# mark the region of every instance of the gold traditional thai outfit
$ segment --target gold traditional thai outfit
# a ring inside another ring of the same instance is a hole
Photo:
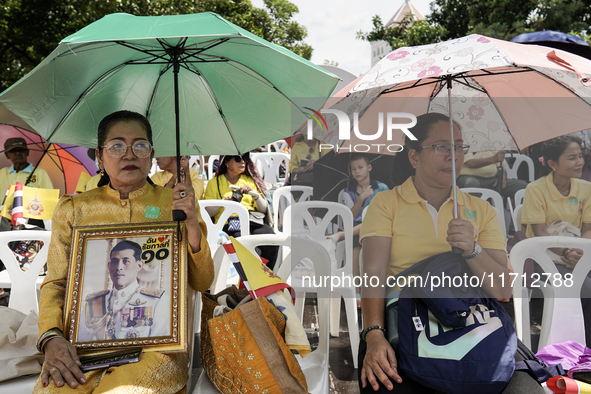
[[[48,264],[48,273],[41,287],[39,325],[39,334],[53,328],[64,329],[63,313],[71,246],[73,227],[79,226],[161,222],[173,220],[171,206],[173,201],[172,190],[146,183],[143,187],[129,193],[128,199],[121,199],[118,191],[106,186],[73,196],[67,195],[62,196],[55,209],[52,224],[52,236],[49,248]],[[147,352],[142,354],[141,361],[137,363],[87,372],[85,384],[72,389],[66,384],[59,389],[51,379],[47,387],[43,388],[39,378],[34,393],[104,393],[156,393],[160,394],[185,392],[188,375],[188,353],[170,354],[162,354],[158,352]],[[213,281],[214,269],[210,251],[207,241],[205,224],[200,221],[200,226],[202,233],[200,251],[195,253],[188,246],[188,283],[193,289],[203,292],[207,290]],[[145,217],[148,207],[156,207],[160,209],[157,219]]]

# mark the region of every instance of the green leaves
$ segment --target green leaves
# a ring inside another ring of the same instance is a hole
[[[358,31],[357,38],[369,41],[385,40],[395,49],[402,46],[422,45],[464,36],[475,33],[497,38],[508,40],[522,33],[545,30],[553,30],[572,33],[588,40],[587,32],[591,21],[591,0],[530,0],[518,1],[496,0],[434,0],[431,4],[431,12],[426,21],[414,21],[410,14],[406,15],[400,24],[386,27],[379,16],[373,16],[373,30],[367,33]]]
[[[140,16],[186,14],[209,11],[214,12],[256,35],[286,48],[307,59],[311,58],[312,48],[303,41],[307,35],[306,28],[291,19],[299,10],[294,4],[286,0],[265,0],[265,9],[254,7],[249,0],[5,0],[0,8],[0,91],[4,90],[31,70],[45,58],[59,43],[64,38],[108,14],[122,12]]]

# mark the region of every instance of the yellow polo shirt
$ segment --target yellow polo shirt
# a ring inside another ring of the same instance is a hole
[[[544,224],[547,226],[556,220],[563,220],[581,229],[583,223],[591,223],[591,183],[582,179],[571,178],[571,186],[569,196],[563,196],[558,190],[553,182],[553,172],[548,175],[537,180],[527,185],[524,199],[521,223],[527,224],[526,236],[530,237],[534,234],[530,224]]]
[[[7,189],[11,185],[15,185],[18,181],[24,185],[29,176],[35,167],[30,162],[27,167],[17,173],[13,166],[2,168],[0,171],[0,192],[3,199]],[[43,169],[37,168],[31,178],[30,182],[25,186],[46,189],[54,189],[53,185],[49,176]]]
[[[482,177],[489,178],[493,177],[497,175],[497,163],[478,168],[471,168],[465,165],[462,168],[460,175],[467,175],[478,176]],[[464,163],[469,160],[474,159],[489,158],[495,155],[498,151],[483,151],[479,152],[471,153],[465,155],[464,159]]]
[[[387,274],[392,277],[425,258],[451,250],[451,246],[446,241],[449,222],[453,219],[453,192],[447,201],[443,204],[438,212],[419,195],[413,183],[414,177],[411,177],[403,184],[391,190],[378,193],[372,200],[370,204],[361,228],[360,237],[361,242],[367,237],[375,236],[392,237],[390,256]],[[458,210],[461,218],[470,220],[474,227],[474,239],[485,249],[505,250],[506,246],[504,237],[494,209],[489,203],[481,199],[462,192],[457,188]]]
[[[320,157],[329,152],[329,150],[323,150],[323,152],[320,152],[320,142],[317,140],[313,148],[311,148],[307,145],[305,141],[300,141],[295,143],[291,149],[290,164],[290,172],[292,172],[294,168],[300,167],[301,160],[305,159],[308,160],[318,160]],[[307,157],[310,156],[310,159]]]
[[[204,179],[199,177],[199,171],[189,167],[190,173],[192,186],[195,192],[196,200],[200,200],[203,199],[204,192],[205,186]],[[154,174],[151,178],[152,182],[160,186],[165,186],[167,182],[172,178],[172,174],[167,171],[161,171]]]
[[[232,191],[229,186],[231,185],[224,174],[223,174],[213,178],[208,182],[205,194],[204,199],[223,199],[228,196],[232,196]],[[254,181],[249,175],[241,174],[239,180],[233,184],[239,187],[247,185],[249,186],[254,190],[259,191]],[[241,202],[249,211],[256,211],[257,209],[256,204],[253,198],[250,194],[244,193]],[[214,222],[217,222],[223,211],[222,208],[214,217]],[[219,180],[219,193],[218,190],[218,178]],[[233,216],[238,216],[234,214]]]

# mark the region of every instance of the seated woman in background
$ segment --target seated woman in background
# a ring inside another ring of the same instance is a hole
[[[222,156],[215,177],[208,182],[204,199],[218,199],[238,201],[250,211],[250,234],[274,234],[273,229],[263,221],[268,209],[268,204],[265,196],[266,188],[262,179],[250,157],[249,152],[241,156]],[[261,246],[260,249],[262,257],[269,261],[268,266],[273,270],[278,252],[278,247],[272,246]],[[223,231],[234,237],[239,237],[241,233],[238,221],[230,221],[224,225]],[[221,215],[221,208],[205,207],[209,214],[214,217],[215,223]]]
[[[159,168],[163,170],[158,172],[151,177],[152,180],[155,184],[172,189],[177,183],[177,161],[175,156],[170,157],[162,157],[156,158],[157,163]],[[186,174],[190,174],[190,180],[194,190],[196,200],[202,199],[203,197],[205,186],[204,179],[200,175],[198,169],[189,168],[189,156],[181,156],[181,177],[186,176]],[[180,182],[185,183],[184,178]]]
[[[566,231],[572,235],[591,239],[591,183],[581,179],[584,163],[581,147],[581,138],[568,135],[544,142],[542,146],[542,161],[546,175],[527,186],[523,206],[521,224],[527,224],[526,236],[566,235]],[[571,273],[573,269],[582,256],[583,251],[579,249],[561,248],[554,248],[550,250],[555,253],[553,257],[558,270],[561,274]],[[582,290],[582,301],[587,346],[591,346],[591,279],[587,277]],[[552,231],[559,228],[565,229],[561,232]]]
[[[411,130],[417,140],[406,138],[404,151],[397,154],[395,160],[395,188],[377,194],[371,202],[361,228],[360,239],[363,246],[364,273],[369,277],[377,276],[384,285],[387,276],[394,276],[425,258],[449,251],[455,246],[463,250],[463,255],[472,274],[479,277],[491,274],[494,278],[507,277],[512,270],[507,257],[505,240],[493,207],[485,201],[456,189],[459,218],[453,218],[453,197],[452,148],[456,153],[456,173],[459,174],[466,149],[458,126],[454,126],[454,138],[451,142],[449,118],[442,114],[430,113],[417,117],[417,125]],[[407,376],[398,367],[396,354],[384,333],[386,287],[372,286],[363,288],[362,307],[365,341],[360,341],[359,358],[359,380],[361,393],[440,393]],[[525,372],[516,371],[503,393],[543,393],[541,386]],[[509,286],[503,287],[498,280],[492,285],[487,283],[482,287],[492,297],[506,301],[510,298],[512,290]]]

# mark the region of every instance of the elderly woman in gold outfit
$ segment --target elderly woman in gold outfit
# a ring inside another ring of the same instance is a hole
[[[64,338],[61,332],[64,328],[63,311],[73,227],[78,226],[139,223],[172,220],[172,210],[183,210],[186,215],[186,235],[188,243],[188,280],[191,287],[199,291],[206,291],[213,280],[214,268],[206,238],[204,223],[198,220],[193,187],[180,183],[171,189],[153,185],[147,178],[154,154],[152,147],[152,130],[145,116],[129,111],[118,111],[107,116],[99,123],[97,156],[101,171],[102,178],[97,189],[73,196],[63,195],[54,211],[51,241],[48,260],[48,274],[41,288],[39,326],[40,338],[37,346],[46,354],[43,369],[34,392],[55,393],[168,393],[185,392],[188,375],[188,353],[164,354],[157,352],[145,352],[138,363],[96,370],[84,373],[79,369],[80,361],[72,344]],[[158,219],[146,217],[147,208],[159,207]]]

